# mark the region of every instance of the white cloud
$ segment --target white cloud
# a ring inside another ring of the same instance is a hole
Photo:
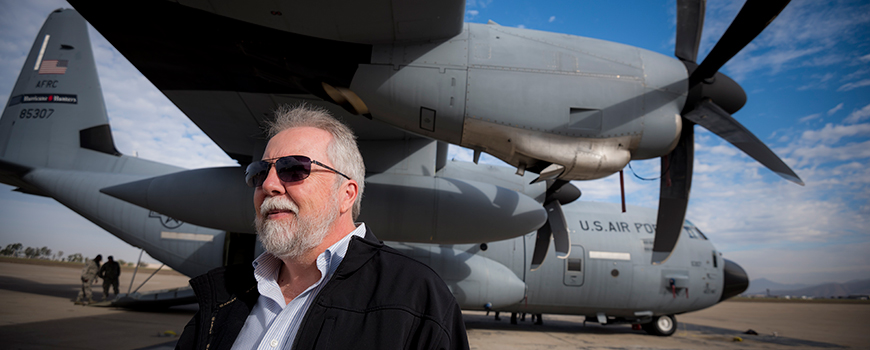
[[[870,79],[865,79],[860,81],[852,83],[848,83],[843,85],[836,90],[838,91],[848,91],[863,87],[870,85]]]
[[[551,16],[548,21],[549,22],[551,23],[555,21],[556,17],[555,16]]]
[[[852,112],[843,122],[850,123],[854,123],[862,121],[870,117],[870,104],[859,110]]]
[[[90,28],[93,49],[110,123],[117,148],[121,153],[186,168],[196,168],[216,166],[237,165],[235,161],[231,159],[166,97],[144,77],[97,32]]]
[[[854,64],[855,60],[854,47],[861,44],[863,36],[858,34],[866,31],[868,20],[866,13],[870,13],[870,4],[858,2],[832,4],[828,2],[806,1],[792,1],[772,23],[753,41],[723,67],[723,71],[739,81],[751,77],[753,72],[762,72],[768,75],[784,70],[806,67],[821,67],[850,64]],[[725,2],[708,2],[703,36],[700,52],[707,53],[719,39],[743,5],[744,1],[727,1]],[[801,83],[798,89],[803,90],[814,88],[808,84]]]
[[[468,10],[467,13],[469,19],[473,19],[475,17],[479,14],[479,11],[477,10]]]
[[[522,24],[521,24],[517,26],[517,28],[524,29],[526,28],[526,26]]]
[[[870,54],[859,57],[861,58],[858,59],[863,62],[870,62]]]
[[[817,119],[822,115],[819,113],[815,113],[817,114],[812,114],[801,118],[800,117],[799,122],[803,123],[812,120]]]
[[[812,48],[790,49],[780,49],[760,55],[752,56],[752,48],[742,51],[726,65],[728,73],[738,80],[755,71],[761,70],[768,71],[772,74],[779,73],[787,63],[815,54],[824,50],[824,47],[810,47]]]
[[[844,104],[845,103],[841,103],[839,104],[833,108],[827,111],[827,115],[830,116],[832,115],[843,108]]]
[[[844,82],[858,79],[870,73],[870,69],[860,69],[856,71],[846,75],[841,78],[840,81]]]
[[[801,138],[806,141],[816,141],[828,144],[838,142],[841,138],[846,137],[860,135],[866,135],[870,134],[870,124],[844,125],[835,125],[828,123],[822,130],[807,130],[803,132]]]
[[[861,160],[870,158],[870,141],[856,143],[850,143],[846,145],[837,147],[826,145],[818,145],[810,147],[803,147],[795,149],[791,152],[791,156],[802,158],[798,165],[826,163],[836,161],[846,161]]]
[[[827,73],[821,76],[815,75],[817,76],[813,76],[817,78],[822,82],[825,82],[831,79],[835,76],[834,73]]]
[[[485,8],[491,4],[493,0],[467,0],[466,3],[466,8],[475,8],[473,7]]]

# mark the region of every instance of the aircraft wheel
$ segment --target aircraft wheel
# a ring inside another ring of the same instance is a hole
[[[674,315],[664,315],[660,316],[654,317],[652,322],[642,325],[642,327],[647,333],[651,335],[664,336],[669,336],[675,333],[677,326],[677,322]]]

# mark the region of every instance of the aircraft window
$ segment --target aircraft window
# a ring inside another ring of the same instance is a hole
[[[702,239],[707,240],[709,239],[696,227],[694,228],[696,232]]]
[[[712,251],[713,264],[714,268],[717,268],[718,266],[718,261],[716,251]]]
[[[582,272],[582,259],[567,259],[567,267],[568,271],[571,271]]]
[[[696,239],[697,237],[695,234],[693,229],[689,226],[684,226],[684,228],[690,238]]]

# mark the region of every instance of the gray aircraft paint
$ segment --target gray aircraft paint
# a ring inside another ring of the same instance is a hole
[[[265,142],[262,131],[265,120],[278,104],[303,101],[337,107],[333,111],[350,123],[362,141],[402,141],[422,136],[471,148],[477,156],[484,151],[516,167],[518,175],[528,171],[540,174],[536,181],[598,179],[620,170],[631,160],[662,156],[664,176],[673,174],[679,185],[662,187],[660,228],[651,261],[654,265],[666,260],[673,248],[686,212],[690,187],[693,131],[695,122],[722,137],[784,178],[803,184],[796,174],[756,137],[730,116],[745,104],[745,93],[738,84],[706,63],[697,67],[686,30],[700,34],[705,1],[689,0],[678,2],[677,59],[634,47],[595,39],[488,24],[463,24],[462,1],[423,1],[410,6],[382,0],[340,1],[328,5],[281,1],[259,1],[205,6],[187,2],[130,1],[114,4],[115,11],[141,14],[131,19],[112,16],[92,1],[70,0],[104,36],[231,157],[244,166],[261,155]],[[437,232],[448,225],[440,225],[431,232],[386,232],[391,236],[411,235],[408,240],[453,243],[472,236],[464,232]],[[775,16],[789,1],[748,3],[740,13],[760,11]],[[448,187],[437,181],[427,184],[428,198],[452,198]],[[751,41],[757,33],[740,23],[727,32]],[[511,226],[524,229],[536,221],[501,212],[492,218],[508,218],[521,224]],[[383,191],[405,198],[419,186],[407,186]],[[559,254],[568,253],[563,229],[555,235]],[[202,52],[213,52],[223,59],[201,61]],[[759,31],[774,19],[757,18]],[[140,201],[126,193],[115,193],[125,200]],[[732,54],[720,50],[711,62]],[[519,231],[499,234],[504,238],[520,235]],[[558,205],[546,209],[558,216]],[[378,121],[395,126],[398,130],[383,127]],[[482,222],[466,216],[459,221]],[[432,217],[448,217],[448,210]]]
[[[688,221],[671,257],[661,265],[649,265],[657,213],[652,209],[630,206],[624,214],[618,204],[577,201],[563,206],[569,226],[572,245],[571,254],[565,259],[557,259],[552,244],[543,265],[533,272],[529,266],[535,242],[535,233],[508,240],[487,243],[488,249],[484,251],[477,245],[424,245],[409,243],[389,243],[395,248],[430,265],[444,278],[464,309],[484,311],[486,302],[490,302],[493,310],[517,312],[592,315],[603,312],[606,316],[632,318],[648,315],[666,315],[703,309],[719,302],[722,294],[724,261],[706,237],[695,233],[696,228]],[[474,267],[488,272],[486,278],[470,281],[451,265],[453,257],[467,257],[472,255],[484,258]],[[512,284],[515,278],[525,283],[528,291],[516,298],[517,289]],[[511,170],[500,166],[504,180],[510,180]],[[569,271],[569,264],[579,263],[579,271]],[[675,289],[671,289],[669,281],[675,278]],[[488,300],[476,296],[489,296]],[[512,299],[506,306],[503,301]]]
[[[399,133],[400,139],[364,140],[360,145],[367,158],[375,158],[370,167],[371,204],[363,210],[373,217],[365,220],[382,239],[402,239],[406,242],[390,244],[438,270],[464,309],[490,309],[521,312],[601,315],[643,322],[650,316],[688,312],[713,305],[722,298],[724,265],[709,242],[686,228],[671,257],[663,265],[649,266],[655,218],[654,210],[632,207],[624,214],[610,204],[575,202],[564,206],[572,247],[566,259],[558,259],[553,251],[540,267],[532,272],[529,265],[535,242],[535,230],[546,217],[541,215],[545,183],[530,184],[535,174],[515,175],[513,169],[446,160],[444,150],[435,142]],[[27,193],[49,196],[128,243],[146,250],[150,255],[190,277],[234,261],[235,249],[254,248],[253,241],[237,229],[250,222],[240,203],[250,203],[250,189],[216,190],[240,173],[240,168],[183,169],[121,155],[114,148],[84,21],[74,10],[52,12],[36,40],[0,122],[0,180]],[[207,195],[192,202],[176,200],[191,197],[184,189],[193,179],[207,179],[202,186],[187,190],[228,195],[231,206]],[[40,55],[45,60],[66,60],[66,68],[42,74],[35,65]],[[232,230],[222,230],[194,225],[161,211],[182,213],[210,227],[228,226]],[[413,189],[429,191],[430,204],[414,206]],[[433,240],[441,242],[475,242],[462,245],[407,243]],[[130,203],[106,194],[122,188]],[[389,206],[394,197],[408,196],[401,206]],[[396,131],[384,130],[376,132],[386,136]],[[479,242],[488,242],[488,249],[482,250]],[[243,186],[240,176],[233,186]]]
[[[462,33],[450,39],[433,43],[406,45],[374,45],[371,64],[360,66],[351,87],[365,102],[374,117],[397,127],[440,140],[487,152],[515,166],[543,160],[566,166],[562,179],[591,179],[603,177],[623,168],[630,159],[648,159],[669,152],[675,144],[681,125],[679,114],[686,95],[686,70],[680,62],[654,52],[601,40],[494,25],[466,24]],[[566,95],[562,91],[576,91]]]

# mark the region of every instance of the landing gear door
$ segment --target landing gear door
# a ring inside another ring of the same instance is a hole
[[[576,245],[572,245],[570,255],[567,259],[564,259],[564,267],[565,271],[563,283],[567,286],[582,286],[584,282],[585,258],[585,252],[582,246]]]

